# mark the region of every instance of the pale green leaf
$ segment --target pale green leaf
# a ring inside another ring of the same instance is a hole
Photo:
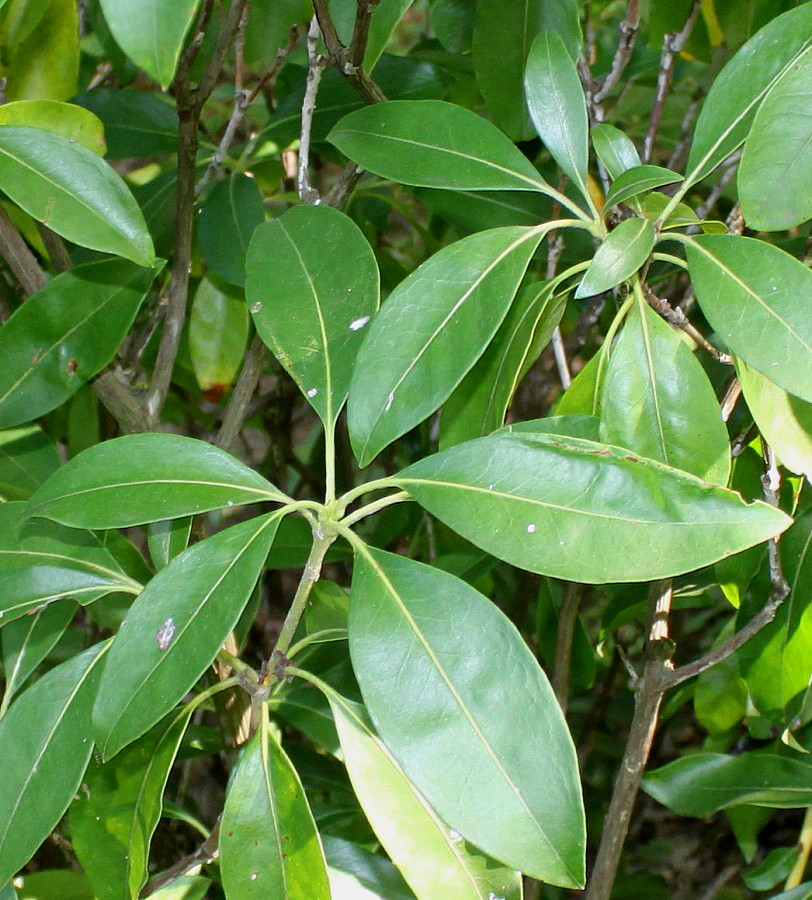
[[[122,256],[141,266],[152,267],[155,260],[154,248],[141,211],[125,183],[113,169],[91,151],[61,135],[36,128],[6,125],[0,127],[0,188],[30,215],[70,241],[89,248]]]
[[[629,279],[647,260],[654,246],[656,235],[653,224],[646,219],[634,217],[623,221],[611,232],[598,249],[589,267],[575,293],[575,299],[586,298],[606,291]]]

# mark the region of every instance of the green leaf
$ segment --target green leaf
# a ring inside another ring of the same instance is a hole
[[[546,196],[536,193],[513,191],[487,191],[477,192],[418,188],[413,192],[430,210],[456,226],[465,234],[503,226],[532,226],[551,218],[551,202]]]
[[[476,5],[476,0],[432,0],[430,11],[431,24],[435,36],[449,52],[458,54],[470,52],[472,48],[474,20]]]
[[[196,380],[201,389],[212,402],[218,402],[234,380],[240,368],[244,353],[249,330],[249,315],[245,301],[225,294],[205,277],[200,283],[195,293],[189,317],[189,351]]]
[[[726,485],[731,470],[728,436],[714,390],[701,365],[679,334],[645,303],[641,301],[632,309],[612,350],[606,371],[601,394],[601,438],[604,442],[628,448],[643,456],[685,471],[713,484]]]
[[[793,868],[800,853],[800,849],[797,845],[790,847],[778,847],[771,850],[758,866],[743,875],[743,879],[746,885],[752,890],[763,891],[772,889],[787,877]]]
[[[290,760],[270,733],[267,706],[263,704],[259,728],[244,750],[226,798],[220,833],[220,863],[226,896],[235,900],[329,900],[330,896],[325,860],[312,814],[300,780]]]
[[[0,620],[10,621],[43,608],[67,595],[83,606],[113,592],[137,593],[130,580],[115,580],[78,569],[41,565],[36,567],[15,569],[0,574]]]
[[[285,46],[290,36],[291,28],[307,19],[306,7],[301,0],[252,0],[245,32],[245,59],[249,66],[259,62],[263,68],[268,68],[274,63],[278,49]]]
[[[348,405],[348,424],[353,448],[362,466],[367,465],[384,447],[435,411],[454,390],[494,336],[505,315],[544,232],[537,228],[498,228],[475,234],[442,249],[416,270],[394,290],[369,329],[355,366]]]
[[[379,302],[379,274],[373,251],[357,225],[343,213],[326,206],[299,205],[257,229],[248,254],[246,294],[258,333],[297,383],[328,429],[332,429],[348,394],[355,359]]]
[[[648,774],[643,781],[643,790],[679,815],[705,818],[722,809],[747,804],[782,809],[798,808],[812,805],[812,762],[809,755],[787,750],[778,753],[772,750],[754,750],[736,756],[714,753],[699,753],[684,757]]]
[[[69,100],[76,91],[80,59],[78,11],[75,0],[39,0],[39,2],[17,2],[4,23],[6,31],[5,38],[3,75],[7,78],[6,92],[9,100]],[[17,12],[16,21],[10,29],[9,21]]]
[[[5,624],[0,632],[3,656],[2,660],[5,679],[3,703],[7,705],[18,692],[26,680],[49,654],[67,629],[76,611],[76,604],[71,600],[61,600],[49,605],[43,609],[14,622]]]
[[[266,501],[284,502],[288,499],[261,476],[227,453],[207,443],[183,436],[165,433],[148,433],[120,437],[89,448],[57,471],[31,498],[25,515],[48,518],[78,528],[116,528],[190,515],[235,505]]]
[[[102,757],[107,760],[146,731],[178,703],[208,667],[248,601],[267,557],[282,511],[241,522],[193,546],[172,561],[152,579],[130,609],[110,649],[110,659],[100,685],[93,713],[94,730]]]
[[[242,173],[235,173],[217,183],[202,204],[198,221],[198,238],[203,260],[212,272],[227,283],[243,287],[246,279],[246,257],[250,241],[255,229],[265,221],[263,198],[255,180]]]
[[[114,159],[133,158],[174,153],[177,149],[179,122],[176,110],[157,95],[129,87],[115,89],[96,89],[77,95],[71,102],[94,113],[103,124],[107,145],[106,155]]]
[[[556,282],[544,282],[529,285],[520,291],[493,340],[444,405],[441,422],[440,449],[466,440],[487,435],[501,426],[518,384],[529,366],[549,342],[564,313],[567,297],[566,293],[555,294]]]
[[[583,88],[573,59],[559,34],[553,31],[544,31],[536,36],[530,49],[524,82],[529,112],[537,133],[561,169],[574,183],[585,198],[589,198],[588,179],[588,117]]]
[[[772,900],[810,900],[812,897],[812,881],[808,881],[796,888],[785,891],[773,896]]]
[[[750,131],[759,105],[779,79],[796,64],[812,43],[812,7],[805,4],[775,18],[748,41],[724,67],[713,83],[698,118],[687,164],[686,186],[697,183],[727,158],[745,139]]]
[[[140,584],[116,559],[105,544],[105,540],[93,533],[69,528],[41,519],[21,523],[25,507],[24,503],[5,503],[0,506],[0,573],[29,568],[48,567],[57,567],[80,570],[105,580],[126,584],[131,592],[140,590]]]
[[[39,291],[23,303],[0,330],[0,356],[4,361],[0,374],[0,427],[7,427],[31,420],[59,406],[111,361],[133,322],[155,273],[122,260],[106,260],[77,267],[54,278]]]
[[[140,739],[107,763],[91,760],[80,790],[70,809],[70,828],[71,840],[78,859],[93,885],[97,900],[136,900],[147,879],[150,842],[161,815],[163,791],[193,708],[188,706],[178,714],[160,723]]]
[[[185,38],[201,0],[139,0],[135,2],[123,2],[119,0],[100,0],[105,19],[117,43],[137,65],[158,81],[164,90],[168,88],[174,76]]]
[[[794,472],[812,478],[812,404],[788,393],[740,360],[735,360],[736,369],[747,405],[759,429],[784,466]]]
[[[461,106],[437,100],[393,101],[368,106],[346,115],[332,130],[327,139],[352,160],[376,174],[408,185],[459,190],[527,190],[543,192],[549,187],[530,162],[494,125]]]
[[[596,154],[612,180],[616,180],[626,171],[642,165],[639,154],[632,140],[623,132],[614,126],[607,124],[601,124],[591,129],[591,137]]]
[[[61,135],[35,128],[16,126],[0,126],[0,187],[16,203],[33,217],[67,239],[82,246],[124,257],[141,266],[152,267],[154,263],[154,248],[141,212],[124,181],[112,168],[91,151]]]
[[[382,856],[368,851],[356,844],[331,835],[323,835],[322,840],[327,862],[332,900],[411,900],[415,899],[396,867]]]
[[[5,747],[3,777],[0,781],[0,806],[4,811],[0,826],[0,884],[5,884],[31,858],[62,816],[78,788],[93,748],[90,727],[90,714],[97,677],[96,663],[101,659],[106,645],[98,644],[48,672],[15,701],[0,722],[0,746]]]
[[[378,838],[405,879],[421,900],[487,900],[495,895],[510,900],[520,900],[521,890],[518,875],[488,859],[442,822],[418,789],[407,776],[384,742],[377,735],[364,707],[343,697],[322,681],[308,676],[328,697],[340,738],[342,751],[354,790]]]
[[[187,549],[190,541],[193,516],[176,519],[166,520],[149,524],[147,530],[147,536],[150,559],[157,570],[162,568],[178,555]]]
[[[576,888],[584,885],[584,817],[575,751],[560,708],[547,679],[514,626],[491,602],[456,577],[403,557],[363,547],[356,552],[349,626],[351,658],[366,704],[384,742],[438,814],[469,841],[507,865],[546,882]]]
[[[54,100],[24,100],[4,104],[0,109],[0,125],[26,126],[59,134],[68,139],[79,143],[98,156],[102,156],[106,153],[105,132],[102,122],[91,112],[75,105]]]
[[[784,73],[774,85],[759,108],[745,146],[738,172],[739,197],[743,214],[748,227],[762,231],[779,231],[794,227],[812,217],[812,120],[808,111],[812,102],[812,46],[808,48]]]
[[[621,221],[600,246],[574,295],[576,299],[581,299],[601,293],[614,287],[631,277],[645,262],[654,247],[656,236],[653,224],[646,219],[635,217]]]
[[[5,502],[26,499],[60,466],[61,462],[54,446],[39,427],[31,426],[0,431],[0,496]]]
[[[503,431],[510,433],[555,434],[599,442],[600,420],[596,416],[579,414],[549,416],[542,419],[528,420],[513,423],[504,427]]]
[[[15,892],[12,900],[50,900],[57,897],[61,900],[96,900],[90,883],[86,876],[82,873],[65,869],[47,869],[31,873],[22,873],[15,878],[14,882],[19,888],[19,893]],[[6,896],[0,894],[2,898],[6,900]]]
[[[797,715],[797,707],[790,702],[807,690],[810,681],[812,652],[812,511],[806,510],[783,536],[780,545],[784,574],[791,591],[778,609],[774,619],[749,640],[737,653],[740,668],[754,705],[766,715],[778,714],[775,720],[780,721]]]
[[[809,314],[808,298],[812,293],[812,271],[778,247],[750,238],[733,235],[701,235],[694,238],[686,247],[691,278],[697,299],[705,316],[733,353],[783,388],[807,401],[812,401],[812,318]]]
[[[697,569],[778,534],[791,523],[784,514],[760,502],[748,505],[734,492],[710,486],[689,475],[615,447],[565,436],[499,433],[454,447],[418,462],[401,472],[395,480],[423,506],[478,547],[521,568],[564,579],[590,583],[653,580]]]
[[[613,182],[605,200],[605,207],[609,208],[625,201],[642,193],[648,192],[662,186],[682,181],[683,177],[677,173],[662,167],[647,165],[637,165],[622,172]]]
[[[533,137],[533,129],[526,106],[523,85],[526,64],[532,43],[538,33],[544,31],[557,32],[572,59],[576,59],[580,51],[581,39],[578,4],[569,0],[518,0],[511,5],[510,14],[506,15],[503,0],[478,0],[475,14],[473,40],[473,61],[478,84],[489,111],[500,128],[513,140],[525,140]]]

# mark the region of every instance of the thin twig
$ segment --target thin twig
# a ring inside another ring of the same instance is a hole
[[[198,867],[210,863],[219,857],[218,843],[219,839],[220,822],[219,818],[210,835],[198,849],[148,881],[140,894],[140,898],[146,898],[156,893],[164,887]]]
[[[732,365],[732,357],[716,348],[687,318],[682,310],[678,307],[673,307],[667,299],[658,297],[645,282],[643,288],[645,297],[649,305],[672,326],[685,332],[696,343],[700,346],[714,359],[718,362],[725,365]]]
[[[361,65],[354,64],[350,54],[350,50],[341,41],[330,16],[326,0],[313,0],[313,8],[327,49],[332,63],[367,103],[386,101],[386,97],[376,83],[370,78]],[[362,47],[359,39],[354,48],[354,53],[360,53],[360,58],[363,59],[366,41]]]
[[[619,27],[620,39],[609,71],[600,87],[592,96],[592,102],[598,106],[602,103],[621,78],[632,55],[640,22],[640,5],[639,0],[628,0],[626,15]]]
[[[154,426],[158,421],[170,386],[188,302],[188,286],[192,255],[192,240],[195,194],[195,180],[198,144],[198,127],[203,106],[214,88],[226,55],[232,46],[247,0],[233,0],[221,28],[219,40],[197,88],[191,88],[190,67],[197,54],[196,42],[202,39],[214,3],[207,0],[200,13],[195,34],[182,55],[173,84],[179,118],[179,140],[177,174],[176,242],[166,316],[146,403],[149,420]]]
[[[229,451],[239,433],[246,415],[250,402],[258,383],[268,356],[268,350],[258,334],[254,337],[245,359],[239,376],[226,409],[215,443],[219,448]]]
[[[666,676],[672,669],[673,643],[668,636],[668,620],[672,597],[672,584],[670,579],[652,583],[649,594],[647,657],[643,675],[635,693],[635,706],[625,751],[604,823],[604,828],[595,864],[586,889],[585,900],[608,900],[611,894],[622,850],[628,831],[634,805],[655,734],[658,714],[666,684]]]
[[[700,0],[693,0],[692,5],[685,23],[679,32],[671,32],[664,34],[663,45],[653,106],[648,128],[643,147],[642,160],[645,164],[650,162],[666,99],[668,95],[673,75],[674,60],[677,54],[681,51],[695,24],[700,8]]]
[[[563,600],[558,616],[555,657],[551,682],[553,689],[562,711],[566,714],[569,696],[569,680],[572,656],[572,646],[582,594],[582,585],[568,582],[564,586],[564,593]]]
[[[698,675],[725,659],[737,650],[774,619],[778,609],[791,590],[784,577],[779,547],[779,537],[768,540],[768,553],[771,588],[767,602],[757,615],[741,628],[728,640],[696,661],[679,667],[669,674],[666,687],[670,688]],[[765,469],[762,479],[763,500],[775,508],[779,508],[778,494],[781,482],[780,470],[772,448],[762,439],[762,447]]]
[[[26,296],[31,296],[47,284],[48,277],[16,227],[8,216],[1,203],[0,206],[0,253],[6,261]]]
[[[59,273],[63,273],[68,271],[74,266],[64,241],[61,237],[41,222],[37,222],[37,228],[54,269]]]
[[[360,69],[363,65],[365,52],[369,36],[369,29],[373,12],[381,0],[359,0],[351,43],[349,49],[349,63]]]
[[[311,186],[309,178],[309,163],[312,125],[319,85],[328,60],[317,52],[319,29],[318,19],[314,16],[311,22],[307,37],[308,68],[306,86],[302,107],[297,180],[297,190],[300,200],[304,203],[316,204],[322,202],[319,193]]]

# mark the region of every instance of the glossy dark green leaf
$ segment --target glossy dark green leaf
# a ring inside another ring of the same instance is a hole
[[[489,111],[500,128],[513,140],[530,139],[534,134],[525,101],[523,82],[529,52],[535,36],[542,31],[558,32],[573,60],[579,56],[581,40],[578,5],[570,0],[517,0],[511,5],[510,14],[506,15],[503,0],[477,0],[473,38],[473,61],[478,84]]]
[[[771,89],[800,59],[812,42],[812,7],[805,4],[775,18],[748,41],[727,64],[713,82],[697,121],[686,169],[686,184],[693,184],[705,177],[739,146],[747,137],[759,106]]]
[[[0,744],[4,749],[3,777],[0,781],[0,808],[4,810],[0,825],[0,884],[5,884],[34,854],[64,813],[78,788],[93,748],[90,724],[91,709],[97,678],[97,664],[106,645],[98,644],[48,672],[15,701],[0,722]]]
[[[91,760],[82,785],[70,809],[70,831],[72,844],[83,869],[91,880],[97,900],[136,900],[148,877],[148,859],[151,839],[162,813],[162,798],[167,779],[192,712],[188,706],[178,714],[160,723],[142,738],[106,763]]]
[[[622,221],[608,236],[598,249],[586,273],[575,293],[575,299],[586,298],[610,289],[628,279],[643,265],[653,249],[656,236],[653,224],[646,219],[634,217]]]
[[[126,87],[117,89],[97,89],[77,95],[72,102],[94,113],[103,123],[107,147],[106,156],[116,159],[171,154],[177,150],[179,122],[177,113],[173,107],[153,93]]]
[[[34,425],[25,427],[0,431],[0,496],[5,502],[26,499],[59,467],[61,463],[55,447],[40,428]]]
[[[614,126],[607,124],[601,124],[591,129],[591,137],[596,154],[612,180],[616,180],[626,171],[641,165],[639,154],[632,140],[623,132]]]
[[[15,878],[13,883],[19,887],[19,893],[15,892],[11,900],[49,900],[53,897],[58,897],[62,900],[95,900],[91,884],[83,873],[66,869],[46,869],[30,873],[22,873]],[[0,895],[5,900],[7,895]]]
[[[642,456],[661,461],[674,468],[683,470],[713,484],[726,485],[730,471],[730,457],[728,436],[714,390],[701,365],[679,334],[645,303],[638,303],[631,311],[609,357],[601,394],[601,438],[604,442],[628,448]]]
[[[410,185],[459,190],[532,190],[544,192],[548,185],[525,156],[492,124],[463,107],[437,100],[418,101],[392,101],[368,106],[346,115],[330,132],[327,139],[350,158],[366,169],[384,177]]]
[[[0,632],[0,640],[2,644],[2,660],[5,679],[3,706],[8,705],[30,675],[52,650],[68,627],[76,611],[76,604],[71,600],[60,600],[47,606],[43,609],[14,622],[5,624]]]
[[[106,151],[105,133],[103,124],[93,113],[76,105],[54,100],[40,100],[32,99],[5,103],[0,111],[0,125],[15,125],[36,128],[61,134],[70,140],[76,141],[97,155],[104,156]]]
[[[779,753],[772,750],[754,750],[735,756],[703,752],[681,758],[648,774],[643,781],[643,788],[648,794],[680,815],[704,818],[721,809],[746,804],[783,809],[805,807],[812,804],[812,762],[807,755],[788,750]]]
[[[0,427],[8,427],[29,421],[61,405],[113,358],[135,317],[153,278],[153,272],[122,260],[110,260],[81,266],[56,277],[23,304],[0,330],[0,356],[4,360],[0,375]]]
[[[790,704],[808,689],[812,672],[812,514],[809,510],[798,517],[782,538],[780,546],[784,575],[790,588],[790,593],[776,612],[775,618],[756,634],[737,653],[740,670],[755,706],[766,715],[777,713],[776,720],[780,722],[786,718],[785,711],[794,714]]]
[[[244,750],[227,795],[220,830],[220,863],[225,893],[228,900],[329,900],[330,894],[324,856],[313,817],[300,780],[291,762],[270,732],[267,707],[263,706],[259,729]]]
[[[467,539],[496,556],[522,568],[564,579],[590,583],[648,580],[667,577],[700,568],[778,534],[791,523],[787,516],[763,503],[745,504],[737,493],[711,486],[689,475],[616,447],[559,435],[499,433],[454,447],[409,466],[396,479],[419,503]]]
[[[584,197],[588,197],[588,120],[585,96],[574,60],[559,34],[554,31],[544,31],[536,36],[530,48],[524,82],[526,99],[530,115],[537,133],[561,169],[574,183]]]
[[[257,230],[248,254],[246,295],[259,334],[297,383],[328,429],[332,429],[348,394],[355,359],[379,302],[379,274],[373,251],[357,225],[343,213],[326,206],[299,205]]]
[[[203,203],[198,217],[198,238],[203,260],[212,272],[226,282],[240,287],[244,286],[246,257],[253,232],[265,219],[262,195],[255,180],[242,173],[234,173],[216,184]]]
[[[94,708],[93,722],[99,750],[107,760],[165,716],[185,695],[211,663],[227,635],[233,629],[256,584],[279,522],[281,511],[235,525],[195,545],[158,572],[133,605],[113,642]]]
[[[164,88],[168,88],[173,78],[186,35],[201,0],[141,0],[137,3],[126,3],[119,0],[100,0],[105,19],[117,43],[138,66],[142,68]]]
[[[356,794],[381,843],[405,879],[421,900],[484,900],[496,896],[511,900],[520,900],[521,888],[518,874],[489,859],[468,844],[461,835],[443,823],[376,732],[364,707],[345,698],[323,682],[314,677],[313,681],[328,697],[341,741],[342,752]]]
[[[683,176],[675,172],[661,167],[648,165],[639,165],[623,171],[613,182],[606,196],[605,203],[606,207],[614,206],[640,194],[653,190],[659,187],[681,181]]]
[[[751,228],[764,231],[780,231],[799,225],[812,216],[812,123],[807,112],[812,102],[812,46],[805,51],[772,87],[757,112],[745,147],[738,173],[739,198],[746,223]]]
[[[307,19],[307,9],[301,0],[253,0],[249,9],[248,21],[245,31],[245,61],[251,65],[258,63],[265,69],[274,63],[278,49],[285,46],[290,36],[291,29]]]
[[[141,212],[125,183],[113,169],[91,151],[61,135],[35,128],[15,126],[0,126],[0,186],[9,197],[33,217],[67,239],[85,247],[122,256],[141,266],[150,267],[154,265],[154,248]]]
[[[493,340],[479,359],[444,405],[441,422],[440,443],[441,449],[466,440],[486,435],[501,427],[517,386],[529,366],[549,342],[565,311],[567,294],[554,294],[556,283],[545,282],[529,285],[520,291]]]
[[[148,433],[120,437],[89,448],[56,472],[32,497],[27,508],[27,515],[47,518],[79,528],[114,528],[191,515],[214,509],[255,502],[283,502],[287,499],[265,479],[230,455],[207,443],[183,436],[165,433]]]
[[[760,431],[785,467],[798,474],[804,474],[812,479],[812,404],[786,392],[756,370],[737,359],[736,369],[747,405]]]
[[[492,339],[502,321],[543,233],[537,228],[501,228],[474,234],[441,250],[405,279],[393,292],[370,327],[356,363],[348,405],[348,423],[352,445],[361,465],[367,465],[381,449],[432,413],[447,399]]]
[[[79,569],[41,565],[30,568],[18,568],[0,574],[0,624],[34,612],[64,597],[70,597],[82,605],[90,603],[109,593],[122,591],[130,593],[137,593],[130,580],[116,580]]]
[[[326,630],[339,630],[346,629],[349,605],[349,595],[347,590],[334,582],[322,579],[314,584],[305,613],[305,621],[308,634],[313,634]]]
[[[217,403],[232,383],[239,371],[242,362],[249,331],[249,314],[244,300],[230,296],[222,291],[209,280],[204,277],[195,292],[189,317],[189,352],[196,379],[207,398]]]
[[[563,715],[547,680],[518,631],[494,604],[456,577],[400,556],[362,547],[356,554],[349,628],[352,662],[368,709],[384,742],[438,814],[469,841],[509,866],[544,881],[569,887],[584,885],[584,817],[575,751]]]
[[[687,247],[689,268],[696,296],[704,314],[732,352],[780,386],[807,401],[812,402],[812,318],[809,314],[808,298],[812,293],[812,271],[776,246],[750,238],[733,235],[699,235]]]

